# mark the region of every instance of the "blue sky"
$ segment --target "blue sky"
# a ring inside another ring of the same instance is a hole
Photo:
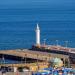
[[[75,5],[75,0],[0,0],[0,8],[7,7],[9,8],[14,7],[12,8],[17,7],[26,7],[24,8],[29,7],[43,7],[56,6],[69,6],[74,7]]]

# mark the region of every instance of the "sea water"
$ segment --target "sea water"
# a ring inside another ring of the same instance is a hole
[[[24,5],[18,5],[17,7],[17,4],[15,6],[14,3],[15,1],[13,0],[14,2],[9,2],[11,3],[5,2],[6,6],[3,5],[0,3],[0,50],[14,49],[18,49],[31,48],[32,45],[36,44],[35,41],[36,43],[35,34],[36,24],[38,23],[40,27],[41,33],[41,44],[45,43],[44,42],[44,39],[46,39],[46,44],[53,45],[57,45],[56,40],[58,40],[58,44],[62,46],[73,47],[75,47],[75,3],[74,5],[75,1],[73,0],[59,0],[55,1],[57,0],[53,0],[49,1],[51,0],[42,1],[40,0],[36,1],[32,0],[26,3],[26,1],[22,4]],[[17,3],[19,2],[15,2]],[[1,4],[2,6],[1,8]],[[32,1],[34,2],[31,2]]]
[[[60,9],[62,8],[58,9],[54,9],[46,8],[47,9],[42,8],[38,9],[40,8],[27,8],[23,9],[0,9],[0,50],[7,49],[17,49],[22,48],[20,49],[25,48],[31,48],[32,45],[35,44],[35,33],[36,25],[38,22],[40,27],[41,33],[41,43],[42,45],[45,38],[46,40],[46,44],[55,45],[56,45],[56,40],[58,40],[58,44],[64,46],[66,46],[65,40],[66,42],[67,40],[67,46],[69,47],[75,47],[75,9],[66,9],[68,8]]]

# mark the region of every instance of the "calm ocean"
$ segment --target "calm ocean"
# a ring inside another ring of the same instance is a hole
[[[74,8],[72,9],[67,8],[61,9],[62,8],[58,9],[42,8],[27,8],[23,9],[0,9],[0,50],[7,49],[27,48],[31,48],[32,45],[35,44],[35,31],[36,25],[38,22],[41,30],[41,44],[43,43],[43,39],[46,39],[46,44],[52,44],[50,45],[56,44],[56,40],[58,40],[60,45],[65,46],[65,41],[69,41],[68,42],[67,46],[70,47],[75,47],[75,10]]]

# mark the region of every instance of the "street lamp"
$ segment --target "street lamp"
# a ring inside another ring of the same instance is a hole
[[[65,41],[65,46],[67,49],[68,43],[68,41]]]
[[[46,44],[46,39],[44,39],[44,47]]]
[[[56,46],[58,46],[58,40],[56,40]]]

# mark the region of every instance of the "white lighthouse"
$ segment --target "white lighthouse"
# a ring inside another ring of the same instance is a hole
[[[40,29],[38,24],[37,23],[36,32],[36,44],[37,46],[40,45]]]

